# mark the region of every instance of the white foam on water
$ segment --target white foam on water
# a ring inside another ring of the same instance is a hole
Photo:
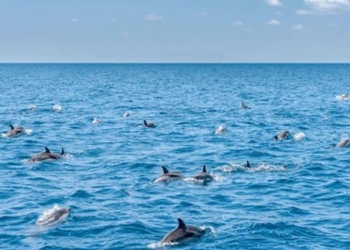
[[[52,110],[56,112],[58,112],[62,111],[62,106],[58,104],[54,104],[56,105],[53,105]]]
[[[300,140],[304,138],[305,137],[307,136],[302,132],[298,132],[300,133],[296,133],[293,137],[294,140]]]
[[[263,164],[259,164],[258,166],[250,168],[251,169],[246,169],[247,171],[252,172],[262,172],[279,171],[285,171],[287,170],[285,166],[284,165],[280,166],[282,165]]]
[[[177,242],[168,242],[164,243],[158,242],[154,242],[156,243],[149,243],[151,244],[147,245],[147,248],[152,249],[157,249],[162,248],[166,246],[174,246],[180,244]]]
[[[98,118],[97,117],[93,117],[95,118],[93,119],[92,124],[99,124],[100,122]]]
[[[349,101],[350,100],[350,96],[347,94],[343,94],[342,95],[338,95],[334,98],[337,100],[342,101]]]
[[[226,164],[222,166],[218,167],[218,169],[224,172],[228,172],[241,171],[246,169],[246,165],[239,164],[235,163],[228,163],[230,164]]]
[[[25,134],[29,135],[34,131],[31,129],[25,129],[24,132]]]

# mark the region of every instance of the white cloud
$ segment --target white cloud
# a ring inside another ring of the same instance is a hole
[[[339,9],[343,7],[347,7],[350,6],[350,4],[349,0],[304,0],[305,3],[312,8],[319,11],[326,11],[330,10]]]
[[[271,6],[282,6],[282,2],[281,4],[280,0],[266,0],[267,4]]]
[[[71,22],[78,22],[78,19],[77,18],[73,18],[72,17]]]
[[[283,15],[284,13],[280,11],[276,11],[276,14],[279,15]]]
[[[241,21],[235,21],[234,24],[236,26],[242,26],[244,23]]]
[[[296,14],[299,15],[311,15],[316,13],[313,11],[311,11],[300,9],[296,11]]]
[[[295,30],[300,30],[304,29],[304,26],[300,24],[292,26],[292,29]]]
[[[268,20],[267,24],[273,26],[279,26],[281,23],[277,20],[273,19],[269,21]]]
[[[350,1],[348,0],[304,0],[304,3],[311,9],[309,10],[300,9],[296,11],[297,16],[298,15],[310,15],[335,14],[338,10],[349,9],[350,9]]]
[[[148,21],[161,21],[163,18],[164,17],[160,15],[156,15],[152,14],[150,15],[148,15],[144,18]]]
[[[203,17],[204,16],[207,16],[207,13],[206,12],[202,12]]]

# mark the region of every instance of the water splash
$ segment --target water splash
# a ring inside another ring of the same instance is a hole
[[[302,132],[298,132],[300,133],[296,133],[293,137],[294,140],[300,140],[306,137],[306,135]]]
[[[52,110],[55,112],[61,112],[62,110],[62,106],[58,104],[54,104],[56,105],[53,105]]]

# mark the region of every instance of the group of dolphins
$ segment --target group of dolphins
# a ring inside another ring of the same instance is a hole
[[[49,148],[45,146],[45,148],[44,146],[45,151],[36,155],[35,155],[28,160],[32,163],[37,162],[51,160],[55,160],[59,159],[63,157],[65,153],[63,147],[60,154],[54,153],[51,152]],[[15,137],[20,135],[24,133],[25,131],[23,127],[21,126],[13,126],[11,123],[10,125],[10,130],[3,135],[6,137]]]
[[[285,130],[283,131],[278,134],[274,136],[274,139],[278,141],[286,139],[290,136],[290,132],[287,130]],[[334,144],[332,144],[332,147],[346,147],[350,145],[350,140],[347,138],[342,138],[338,143]]]
[[[161,241],[161,244],[182,242],[186,240],[195,239],[200,237],[205,234],[205,229],[191,225],[186,225],[184,221],[180,218],[177,218],[178,223],[177,227],[165,235]],[[56,205],[52,209],[46,210],[37,220],[36,224],[43,227],[50,226],[63,220],[70,215],[71,209],[69,208],[63,208]],[[63,158],[65,153],[63,147],[60,153],[52,153],[49,148],[45,146],[45,151],[31,157],[28,161],[31,163],[52,160],[57,160]],[[184,179],[184,177],[180,172],[174,171],[170,171],[164,166],[162,166],[163,173],[154,181],[155,183],[176,181]],[[201,181],[203,184],[214,180],[213,176],[207,173],[206,165],[204,165],[201,172],[192,177],[195,180]],[[17,137],[25,132],[24,128],[20,126],[14,126],[10,123],[10,130],[3,135],[6,137]],[[287,139],[290,135],[289,131],[285,130],[275,135],[273,138],[278,141]],[[349,139],[343,139],[332,146],[341,147],[347,147],[350,143]],[[156,124],[143,120],[143,126],[147,128],[155,128]],[[224,126],[220,126],[216,129],[215,134],[225,133],[226,129]],[[240,108],[245,109],[249,109],[251,108],[242,102]],[[95,116],[93,124],[99,123],[99,121]],[[249,161],[247,161],[246,168],[251,168]],[[125,113],[124,117],[129,116],[129,113]]]
[[[190,225],[186,225],[184,221],[180,218],[178,218],[178,226],[173,230],[165,235],[163,239],[161,240],[160,244],[171,243],[175,243],[190,239],[197,238],[205,234],[205,229],[198,227]],[[42,227],[52,226],[58,223],[68,217],[71,211],[71,208],[64,208],[56,205],[52,208],[44,211],[42,215],[37,219],[36,224]],[[44,146],[45,151],[36,155],[35,155],[28,160],[30,163],[61,159],[65,153],[63,147],[60,153],[52,153],[49,148]],[[162,166],[163,174],[155,180],[156,183],[161,182],[165,182],[184,179],[184,176],[178,172],[170,172],[166,167]],[[10,130],[5,133],[5,137],[16,137],[26,132],[22,126],[14,126],[10,123]],[[214,179],[212,175],[208,174],[206,170],[206,166],[203,166],[202,172],[192,177],[196,180],[200,180],[204,182],[208,182]],[[154,128],[157,126],[153,123],[150,123],[145,120],[143,122],[143,126],[149,128]]]

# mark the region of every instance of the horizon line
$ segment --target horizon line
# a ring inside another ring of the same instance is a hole
[[[0,62],[0,64],[350,64],[350,60],[349,62],[311,62],[313,61],[307,62],[255,62],[92,62],[94,61],[88,62],[66,62],[62,61],[64,62]]]

